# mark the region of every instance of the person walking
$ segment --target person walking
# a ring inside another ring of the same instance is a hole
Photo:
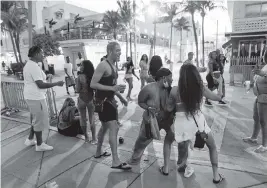
[[[148,76],[148,70],[149,66],[148,61],[148,56],[145,54],[143,54],[140,61],[139,65],[140,69],[140,75],[141,85],[141,89],[145,86]]]
[[[46,151],[51,150],[54,148],[48,145],[43,142],[42,137],[42,133],[46,127],[47,129],[49,125],[49,120],[48,109],[46,101],[46,96],[45,96],[47,89],[56,86],[63,86],[64,82],[62,81],[57,82],[53,83],[46,83],[46,76],[44,72],[40,68],[37,63],[43,61],[43,53],[42,49],[37,46],[34,46],[29,49],[28,55],[29,59],[25,66],[23,70],[24,80],[24,97],[29,108],[31,116],[31,123],[32,125],[29,137],[26,139],[25,144],[27,146],[31,146],[36,144],[36,151]],[[35,134],[37,142],[34,139],[34,134]]]
[[[76,93],[75,82],[75,77],[74,75],[72,63],[70,63],[70,58],[68,55],[66,58],[66,63],[64,65],[65,76],[66,88],[67,94],[70,95],[68,88],[72,86],[74,90],[75,94]]]
[[[92,88],[90,86],[93,75],[95,70],[93,65],[91,61],[87,60],[83,60],[81,64],[80,69],[80,73],[77,80],[77,92],[79,93],[78,102],[78,107],[80,114],[80,124],[84,133],[86,142],[89,142],[89,137],[87,131],[86,111],[87,113],[88,111],[89,121],[90,127],[92,135],[92,140],[90,141],[93,145],[97,143],[96,137],[95,118],[94,113],[95,107],[93,102],[94,96],[94,92]]]
[[[114,97],[116,95],[120,100],[123,104],[127,105],[127,101],[121,96],[120,92],[124,93],[125,85],[117,85],[118,73],[115,63],[120,61],[121,49],[119,43],[115,42],[110,42],[107,46],[107,58],[102,61],[97,67],[94,73],[91,83],[90,87],[96,90],[95,101],[95,107],[102,125],[98,133],[98,142],[95,157],[96,158],[106,157],[111,155],[110,153],[106,152],[102,153],[102,146],[106,132],[109,130],[109,142],[111,149],[112,155],[112,167],[110,168],[125,170],[129,170],[132,168],[126,163],[121,161],[118,156],[117,145],[117,139],[119,127],[118,124],[118,111],[116,101]]]
[[[75,62],[76,64],[77,71],[77,75],[81,74],[80,73],[80,69],[81,63],[84,59],[83,57],[82,59],[82,55],[81,52],[78,52],[78,57]]]
[[[138,76],[135,74],[133,61],[132,61],[131,57],[128,57],[127,60],[127,64],[125,66],[126,68],[125,77],[124,77],[126,81],[127,82],[129,87],[128,89],[128,93],[126,98],[128,101],[132,101],[131,96],[131,92],[133,88],[133,75],[139,80]]]

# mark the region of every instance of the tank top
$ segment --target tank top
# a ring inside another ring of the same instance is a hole
[[[113,86],[117,84],[118,73],[116,69],[115,71],[114,69],[110,62],[107,59],[105,60],[111,68],[112,72],[111,75],[104,77],[104,76],[100,79],[99,83],[103,85],[109,86]],[[96,90],[95,96],[97,97],[95,98],[103,99],[107,98],[108,99],[113,99],[115,94],[116,93],[112,91]]]

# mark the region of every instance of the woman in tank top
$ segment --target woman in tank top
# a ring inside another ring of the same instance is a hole
[[[129,58],[128,56],[126,66],[125,79],[127,82],[129,87],[128,89],[127,100],[130,101],[132,100],[130,96],[131,96],[131,92],[133,88],[133,75],[139,80],[138,76],[135,74],[133,62],[130,56]]]

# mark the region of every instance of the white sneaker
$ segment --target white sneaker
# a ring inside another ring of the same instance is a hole
[[[184,177],[189,178],[194,172],[194,168],[192,167],[187,166],[184,173]]]
[[[27,146],[31,146],[36,145],[36,140],[33,139],[31,140],[27,138],[28,139],[26,139],[24,144]]]
[[[40,146],[37,146],[36,144],[36,151],[48,151],[53,150],[53,147],[48,145],[43,142]]]

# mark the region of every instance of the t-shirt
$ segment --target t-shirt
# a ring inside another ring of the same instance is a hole
[[[64,66],[64,72],[66,68],[67,70],[68,75],[66,74],[66,73],[65,71],[65,75],[67,78],[69,74],[69,76],[72,76],[73,67],[71,63],[65,63]]]
[[[194,64],[193,60],[191,60],[187,59],[184,63],[185,64],[189,64],[187,63]]]
[[[42,62],[38,62],[38,66],[42,69],[42,64],[43,66]]]
[[[78,65],[82,64],[80,63],[85,59],[81,58],[82,59],[77,58],[76,61],[77,71],[80,71],[80,67]]]
[[[24,67],[23,71],[24,81],[24,97],[25,99],[34,100],[42,100],[46,98],[45,94],[46,94],[47,89],[40,89],[34,81],[41,80],[44,82],[46,81],[46,77],[45,73],[41,70],[37,63],[32,61],[33,60],[28,60],[28,61]]]

